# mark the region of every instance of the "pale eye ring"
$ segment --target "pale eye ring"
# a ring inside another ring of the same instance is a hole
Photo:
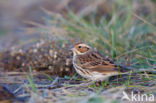
[[[80,46],[78,46],[78,48],[83,48]]]

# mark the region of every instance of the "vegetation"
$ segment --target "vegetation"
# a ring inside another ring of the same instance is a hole
[[[132,67],[137,71],[143,71],[141,72],[133,73],[131,72],[127,75],[114,76],[107,80],[103,81],[99,84],[95,83],[88,85],[86,80],[80,77],[74,72],[75,74],[71,76],[65,74],[69,74],[70,70],[66,73],[62,75],[64,77],[59,77],[60,71],[55,74],[55,77],[49,75],[49,74],[37,72],[32,71],[39,66],[28,65],[29,72],[24,80],[29,81],[23,85],[25,91],[26,92],[22,94],[29,94],[30,98],[28,103],[43,102],[56,102],[75,103],[75,101],[78,103],[116,103],[125,102],[121,100],[123,91],[130,94],[132,90],[137,93],[152,94],[156,96],[156,77],[155,73],[156,65],[156,20],[155,22],[156,14],[156,5],[154,0],[145,1],[137,0],[139,1],[129,0],[112,0],[105,2],[110,6],[108,7],[104,4],[91,6],[97,8],[92,10],[88,9],[87,8],[78,13],[76,13],[70,9],[65,12],[67,13],[55,13],[46,9],[42,8],[42,10],[47,16],[43,17],[45,24],[42,24],[34,22],[28,22],[36,28],[31,27],[41,33],[43,38],[48,41],[54,40],[57,46],[56,47],[58,51],[58,55],[60,54],[64,55],[63,50],[64,48],[66,53],[67,52],[68,48],[67,47],[72,45],[77,42],[84,42],[88,44],[96,49],[102,54],[114,60],[119,63],[127,66]],[[52,60],[41,69],[47,69]],[[108,11],[101,11],[105,5],[108,9]],[[65,54],[67,58],[71,60],[70,53]],[[50,48],[44,53],[47,53],[51,49],[51,45],[45,47]],[[44,81],[45,83],[39,84],[35,81]],[[36,76],[39,75],[44,78],[40,79]],[[42,46],[37,50],[42,51]],[[61,67],[57,65],[57,69],[60,69]],[[64,44],[69,45],[63,48]],[[38,62],[38,55],[35,60]],[[69,64],[68,69],[72,66]],[[35,58],[35,54],[31,53]],[[44,56],[44,60],[48,60]],[[44,43],[49,45],[51,43]],[[65,66],[65,65],[66,64],[59,64]],[[62,62],[66,59],[64,59],[60,62]],[[62,56],[57,56],[61,58]],[[144,72],[148,70],[151,71]],[[58,49],[59,47],[62,49]],[[42,55],[42,53],[38,52]],[[29,55],[28,53],[25,54]]]
[[[156,63],[156,36],[155,31],[156,33],[156,28],[154,19],[156,15],[155,13],[150,11],[146,13],[142,12],[136,12],[132,5],[132,1],[124,2],[121,0],[112,2],[113,8],[105,17],[103,14],[97,15],[98,11],[93,12],[89,15],[82,17],[75,14],[70,10],[67,15],[64,16],[59,14],[56,14],[46,10],[44,10],[51,18],[47,20],[50,24],[50,27],[56,27],[60,30],[64,32],[63,34],[67,38],[60,38],[63,36],[58,34],[61,31],[55,31],[55,35],[58,40],[64,42],[68,42],[66,39],[68,38],[69,40],[79,42],[84,42],[90,45],[100,51],[103,55],[107,55],[113,59],[125,65],[130,66],[137,70],[142,69],[148,70],[152,68],[154,72],[156,67],[155,61]],[[105,81],[101,84],[102,88],[110,88],[118,86],[120,84],[119,88],[123,86],[129,87],[144,88],[146,83],[150,83],[156,80],[155,74],[150,74],[146,73],[141,73],[133,75],[129,74],[128,79],[123,79],[115,81]],[[96,89],[101,90],[101,86]],[[146,2],[142,2],[142,6]],[[91,87],[96,87],[96,84]],[[147,88],[151,88],[150,86]],[[141,10],[144,11],[145,9]],[[140,78],[142,79],[135,79]]]

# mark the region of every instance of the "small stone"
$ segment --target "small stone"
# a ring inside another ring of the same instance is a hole
[[[37,43],[36,46],[38,49],[40,47],[40,43]]]
[[[20,60],[20,56],[18,56],[17,55],[16,60]]]
[[[38,50],[37,49],[33,49],[33,53],[37,53]]]
[[[55,50],[54,55],[54,59],[58,58],[57,57],[57,52]]]
[[[49,55],[52,57],[54,53],[52,49],[49,50]]]
[[[69,68],[65,68],[65,71],[69,71]]]
[[[63,67],[61,67],[60,69],[61,73],[63,71]]]
[[[25,63],[22,63],[23,68],[25,65]]]
[[[70,59],[66,59],[66,66],[69,66],[71,61]]]

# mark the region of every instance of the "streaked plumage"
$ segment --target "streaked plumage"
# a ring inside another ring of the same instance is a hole
[[[119,68],[118,66],[114,64],[114,62],[109,59],[104,58],[103,56],[89,46],[85,44],[81,43],[77,43],[79,44],[75,44],[73,50],[72,48],[73,54],[73,65],[77,73],[81,75],[83,77],[94,81],[98,81],[103,80],[108,77],[115,75],[118,75],[119,73],[123,73],[127,71],[127,70],[122,69],[124,68]]]

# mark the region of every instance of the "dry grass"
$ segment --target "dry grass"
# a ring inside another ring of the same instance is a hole
[[[61,74],[62,78],[58,76],[63,72],[59,72],[55,73],[55,77],[46,74],[40,73],[42,71],[38,70],[38,64],[32,63],[32,65],[25,66],[28,72],[8,72],[0,74],[0,84],[8,84],[12,88],[11,84],[15,85],[16,89],[12,89],[13,93],[20,98],[24,97],[28,103],[48,103],[54,102],[58,103],[62,102],[67,103],[75,103],[75,101],[78,103],[114,103],[127,102],[121,100],[123,91],[130,93],[133,91],[137,93],[144,93],[148,94],[151,93],[156,95],[156,77],[155,73],[156,65],[156,35],[155,8],[156,4],[151,1],[145,1],[125,0],[127,1],[119,0],[110,1],[106,0],[99,0],[96,2],[91,2],[84,8],[79,10],[75,13],[68,9],[66,13],[55,13],[50,11],[43,8],[42,7],[42,11],[47,15],[44,19],[46,24],[42,24],[34,22],[26,21],[26,23],[34,26],[25,30],[38,33],[40,32],[45,41],[46,46],[41,46],[38,50],[44,49],[44,51],[33,55],[31,60],[23,63],[27,64],[31,64],[31,61],[34,62],[34,56],[37,62],[41,62],[41,66],[47,69],[49,65],[54,66],[54,70],[61,70],[61,67],[65,67],[65,64],[61,65],[57,65],[57,67],[53,64],[51,64],[54,60],[49,59],[40,61],[37,54],[42,55],[48,52],[49,54],[49,48],[51,48],[51,44],[48,44],[51,39],[55,41],[56,45],[58,45],[53,48],[58,48],[56,50],[62,59],[62,51],[67,56],[67,47],[74,43],[79,41],[84,42],[96,48],[102,54],[111,58],[124,65],[130,66],[136,69],[136,71],[143,69],[147,70],[152,69],[152,71],[148,72],[133,73],[128,75],[111,77],[110,79],[102,82],[98,85],[94,83],[90,85],[86,85],[88,82],[73,72],[72,77],[70,71],[64,74]],[[34,50],[33,46],[25,50],[28,57],[27,50]],[[61,49],[63,44],[67,44],[66,48]],[[59,62],[60,64],[64,63],[66,58]],[[68,55],[71,57],[71,54]],[[10,58],[10,55],[7,57]],[[57,50],[61,51],[59,52]]]

